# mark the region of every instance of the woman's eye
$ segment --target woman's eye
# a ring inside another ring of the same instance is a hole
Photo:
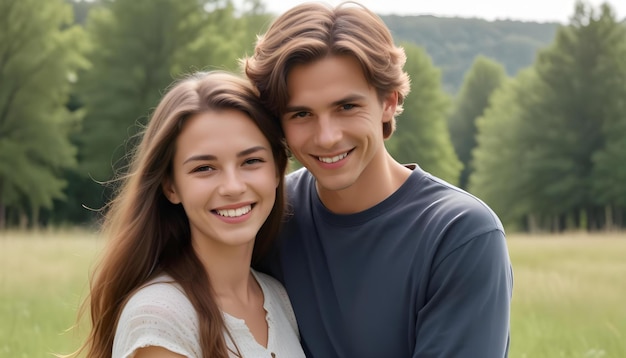
[[[256,164],[258,163],[262,163],[266,161],[260,158],[250,158],[245,161],[245,164],[250,165]]]
[[[196,168],[191,172],[205,172],[212,171],[213,169],[212,167],[208,166],[200,166]]]

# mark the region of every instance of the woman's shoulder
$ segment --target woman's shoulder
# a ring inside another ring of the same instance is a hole
[[[138,300],[142,301],[146,300],[151,301],[162,301],[186,299],[186,295],[181,287],[174,279],[167,275],[163,274],[152,279],[144,284],[131,295],[131,300]]]
[[[188,319],[195,319],[195,309],[178,283],[170,277],[166,275],[161,275],[143,285],[143,286],[133,293],[124,307],[122,315],[137,316],[150,316],[154,315],[168,319],[180,320],[181,318]]]
[[[198,328],[198,319],[194,309],[181,287],[170,277],[163,275],[148,282],[132,294],[124,306],[117,325],[113,349],[114,357],[130,357],[136,349],[149,346],[159,346],[179,354],[189,356],[200,356],[192,352],[200,352],[198,343],[196,339]]]

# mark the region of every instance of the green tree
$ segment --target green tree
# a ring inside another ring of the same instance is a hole
[[[411,79],[411,91],[405,100],[403,113],[397,118],[397,130],[389,140],[389,149],[392,155],[399,161],[405,163],[417,163],[425,170],[441,178],[454,184],[458,183],[459,174],[462,166],[455,154],[451,143],[446,120],[450,101],[446,94],[442,90],[439,70],[433,64],[427,53],[422,49],[412,44],[402,43],[408,59],[404,67]]]
[[[597,204],[604,206],[604,226],[608,229],[615,227],[622,227],[626,222],[626,171],[626,120],[626,26],[619,26],[615,21],[615,16],[609,6],[605,4],[601,9],[601,13],[598,19],[599,35],[603,37],[605,44],[600,54],[593,72],[603,84],[597,88],[596,96],[604,99],[603,106],[597,108],[603,120],[602,126],[603,146],[592,155],[593,170],[591,174],[592,192]]]
[[[472,151],[476,145],[476,120],[482,115],[489,104],[490,96],[502,83],[506,77],[505,69],[502,65],[483,56],[477,56],[466,75],[448,123],[452,142],[456,153],[463,166],[459,181],[459,187],[466,189],[469,176],[472,170]]]
[[[257,35],[261,34],[266,32],[268,26],[270,25],[274,15],[268,13],[264,4],[263,0],[243,0],[242,8],[238,12],[243,16],[240,16],[245,32],[244,50],[242,53],[246,55],[251,55],[254,49],[256,43]]]
[[[124,166],[126,154],[132,150],[134,145],[133,139],[162,95],[164,89],[175,79],[194,70],[223,69],[237,69],[237,60],[247,43],[242,25],[235,15],[235,9],[230,1],[166,0],[118,0],[103,2],[103,6],[91,10],[87,22],[87,29],[94,47],[89,55],[93,66],[80,77],[79,92],[86,111],[84,133],[81,140],[82,173],[98,181],[108,181],[114,172]],[[100,193],[95,192],[93,201],[87,206],[99,207],[103,199]]]
[[[594,229],[611,225],[613,218],[622,218],[625,173],[622,168],[626,155],[624,149],[626,107],[624,29],[616,20],[609,6],[603,4],[598,15],[593,8],[578,2],[570,24],[559,29],[554,44],[540,53],[532,73],[519,82],[510,98],[498,98],[479,125],[478,146],[475,152],[476,175],[470,178],[471,187],[499,210],[513,217],[526,216],[528,227],[554,231],[579,228]],[[501,138],[490,138],[497,135]]]
[[[502,63],[508,75],[513,76],[517,74],[519,70],[529,67],[533,64],[538,50],[550,44],[553,40],[557,29],[560,25],[556,23],[545,23],[505,20],[488,21],[483,19],[454,17],[450,18],[427,15],[412,16],[385,15],[381,16],[391,30],[396,40],[411,42],[425,49],[433,59],[434,64],[442,70],[442,81],[444,90],[452,94],[458,93],[464,76],[471,66],[476,56],[483,55]]]
[[[41,208],[51,208],[55,199],[63,198],[66,181],[63,177],[64,170],[76,165],[76,148],[71,144],[70,136],[80,123],[80,115],[69,111],[65,105],[68,100],[72,81],[80,67],[86,66],[86,61],[81,54],[84,50],[85,38],[81,27],[71,26],[73,21],[72,6],[61,0],[40,1],[36,0],[0,0],[0,227],[4,227],[8,211],[23,218],[30,216],[32,224],[37,224]]]
[[[521,72],[516,78],[506,81],[493,93],[489,106],[476,121],[477,131],[476,137],[477,145],[472,153],[474,170],[469,177],[468,189],[486,202],[500,217],[507,228],[520,229],[534,226],[530,215],[533,211],[533,205],[536,201],[533,197],[532,179],[528,175],[526,168],[528,164],[523,138],[520,134],[523,123],[522,116],[526,105],[530,105],[536,98],[533,91],[536,81],[536,74],[530,69]]]
[[[596,228],[602,226],[603,206],[598,204],[594,194],[594,167],[593,156],[605,147],[606,139],[603,130],[619,110],[624,99],[624,90],[615,90],[619,87],[611,84],[617,78],[623,78],[614,65],[623,61],[623,54],[616,52],[616,48],[623,47],[623,25],[617,22],[609,5],[602,5],[599,14],[591,6],[578,2],[569,25],[558,30],[555,42],[552,46],[541,52],[535,65],[540,83],[537,89],[540,100],[525,111],[526,135],[529,142],[536,145],[528,150],[535,156],[528,169],[535,181],[535,186],[543,198],[540,215],[551,217],[553,231],[568,228]]]
[[[608,140],[604,148],[594,155],[594,192],[599,203],[604,205],[605,210],[604,214],[605,218],[604,226],[606,229],[623,228],[626,223],[625,217],[626,211],[626,165],[626,129],[623,122],[614,126],[610,126],[614,131]],[[621,128],[616,127],[621,124]]]

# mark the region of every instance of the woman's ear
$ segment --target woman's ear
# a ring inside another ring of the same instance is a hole
[[[172,204],[180,204],[181,200],[177,193],[177,191],[172,179],[170,177],[166,177],[162,182],[161,186],[165,196]]]

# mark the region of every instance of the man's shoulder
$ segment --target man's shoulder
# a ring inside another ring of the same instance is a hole
[[[286,181],[288,185],[295,185],[304,181],[308,181],[312,178],[312,174],[305,168],[304,167],[293,171],[286,175]]]
[[[305,168],[300,168],[288,174],[285,181],[287,190],[290,197],[296,197],[308,191],[308,188],[313,185],[315,180],[312,174]]]
[[[497,230],[504,231],[502,224],[496,213],[483,201],[473,194],[432,175],[426,174],[426,183],[422,182],[423,186],[420,191],[420,196],[423,201],[432,211],[445,218],[445,222],[461,222],[470,223],[475,227],[482,227],[482,230]]]

